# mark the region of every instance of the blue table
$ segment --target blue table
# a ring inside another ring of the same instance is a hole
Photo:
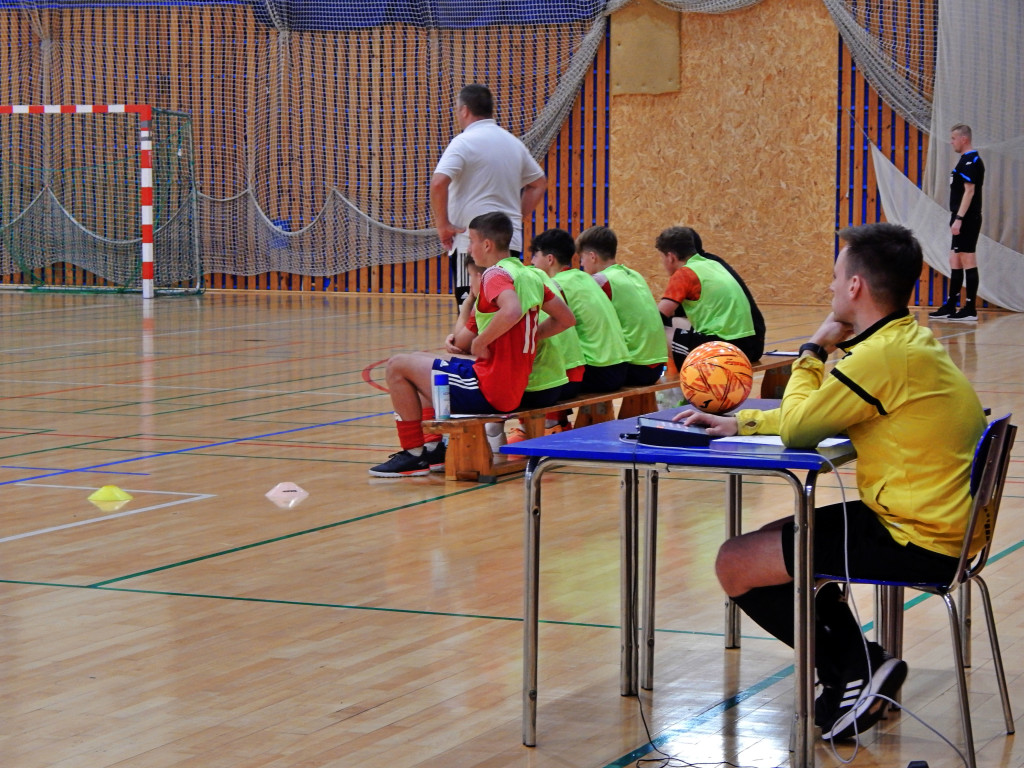
[[[795,491],[795,649],[794,766],[813,766],[814,616],[812,558],[812,511],[817,475],[856,458],[850,442],[817,451],[800,451],[771,446],[714,442],[708,448],[664,448],[640,445],[620,439],[621,433],[636,432],[636,418],[608,422],[521,442],[501,450],[527,457],[524,549],[525,553],[523,719],[523,744],[536,745],[541,478],[547,470],[567,464],[621,469],[620,555],[621,559],[620,598],[621,625],[620,694],[636,696],[638,676],[644,688],[653,686],[654,606],[658,472],[671,470],[728,475],[728,503],[727,536],[738,535],[740,528],[742,477],[747,476],[770,476],[785,479]],[[638,643],[637,601],[639,473],[644,472],[646,490],[642,612],[643,643]],[[730,602],[726,623],[726,646],[738,646],[738,611]],[[749,400],[744,407],[773,408],[779,401]],[[644,652],[638,675],[639,648]],[[806,473],[801,481],[796,473]]]

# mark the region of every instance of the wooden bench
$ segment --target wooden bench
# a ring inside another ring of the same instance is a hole
[[[494,454],[487,439],[484,424],[502,422],[508,419],[519,419],[528,439],[544,435],[545,415],[550,412],[577,409],[574,428],[619,418],[627,418],[657,411],[656,392],[678,387],[678,380],[666,380],[651,385],[626,387],[612,392],[585,395],[544,408],[521,411],[505,415],[496,414],[426,421],[422,423],[424,431],[448,434],[445,470],[446,480],[494,482],[499,476],[524,471],[527,459]],[[790,376],[794,356],[768,353],[752,366],[754,374],[762,373],[760,397],[776,399],[781,397]],[[617,414],[614,408],[615,400],[621,400]]]

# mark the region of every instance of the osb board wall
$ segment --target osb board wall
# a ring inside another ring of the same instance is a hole
[[[706,249],[727,259],[740,272],[760,302],[827,305],[834,250],[836,142],[836,68],[838,37],[834,25],[820,0],[766,0],[746,10],[719,15],[679,14],[681,87],[676,93],[613,96],[611,103],[610,225],[619,236],[619,260],[643,272],[657,294],[666,281],[652,243],[662,229],[677,223],[692,226],[701,234]],[[612,16],[611,36],[614,46],[616,17]]]

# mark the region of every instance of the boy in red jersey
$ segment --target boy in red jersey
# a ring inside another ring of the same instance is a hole
[[[368,471],[377,477],[410,477],[443,470],[445,449],[438,434],[423,435],[422,420],[433,418],[430,396],[432,375],[435,371],[448,374],[452,414],[508,413],[520,406],[536,353],[536,342],[575,324],[575,318],[565,303],[545,286],[539,275],[508,254],[513,224],[505,214],[491,213],[475,217],[469,225],[470,254],[476,264],[485,268],[475,306],[477,332],[468,350],[476,360],[458,357],[438,357],[425,353],[400,354],[388,359],[386,378],[397,420],[399,439],[403,450]],[[538,324],[540,308],[550,316]]]

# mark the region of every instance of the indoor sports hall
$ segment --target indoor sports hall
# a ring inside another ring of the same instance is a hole
[[[732,485],[723,475],[665,469],[659,472],[653,688],[622,696],[621,474],[616,468],[568,465],[545,474],[540,569],[536,746],[524,746],[525,478],[518,472],[488,482],[370,477],[366,470],[399,449],[383,365],[399,351],[440,351],[455,319],[448,265],[432,228],[427,192],[434,163],[456,131],[451,104],[463,82],[487,82],[497,96],[497,121],[522,138],[547,173],[547,194],[523,234],[607,224],[619,234],[619,259],[643,273],[657,296],[665,281],[653,240],[664,226],[686,223],[745,277],[766,316],[768,348],[795,352],[827,315],[837,230],[855,223],[898,220],[919,235],[927,261],[910,308],[966,374],[991,417],[1024,421],[1024,298],[1019,277],[1019,99],[1022,66],[990,66],[975,50],[1003,51],[1012,65],[1024,16],[1016,0],[983,0],[968,13],[947,0],[574,0],[541,4],[484,2],[26,3],[0,3],[0,408],[0,767],[12,768],[312,768],[362,765],[542,768],[841,765],[890,768],[967,765],[950,632],[942,599],[906,589],[902,655],[911,669],[896,710],[854,743],[813,742],[809,761],[794,752],[795,653],[744,617],[739,648],[725,648],[726,599],[713,573]],[[970,122],[988,170],[977,322],[928,318],[948,291],[950,125]],[[1012,451],[986,570],[1014,719],[1024,713],[1024,461],[1019,442]],[[970,608],[969,704],[977,766],[1024,767],[1024,751],[1008,733],[978,586]],[[793,511],[793,491],[781,480],[748,476],[741,485],[744,531]],[[855,463],[821,474],[814,502],[835,503],[856,494]],[[859,620],[871,631],[879,618],[870,586],[852,588]]]

